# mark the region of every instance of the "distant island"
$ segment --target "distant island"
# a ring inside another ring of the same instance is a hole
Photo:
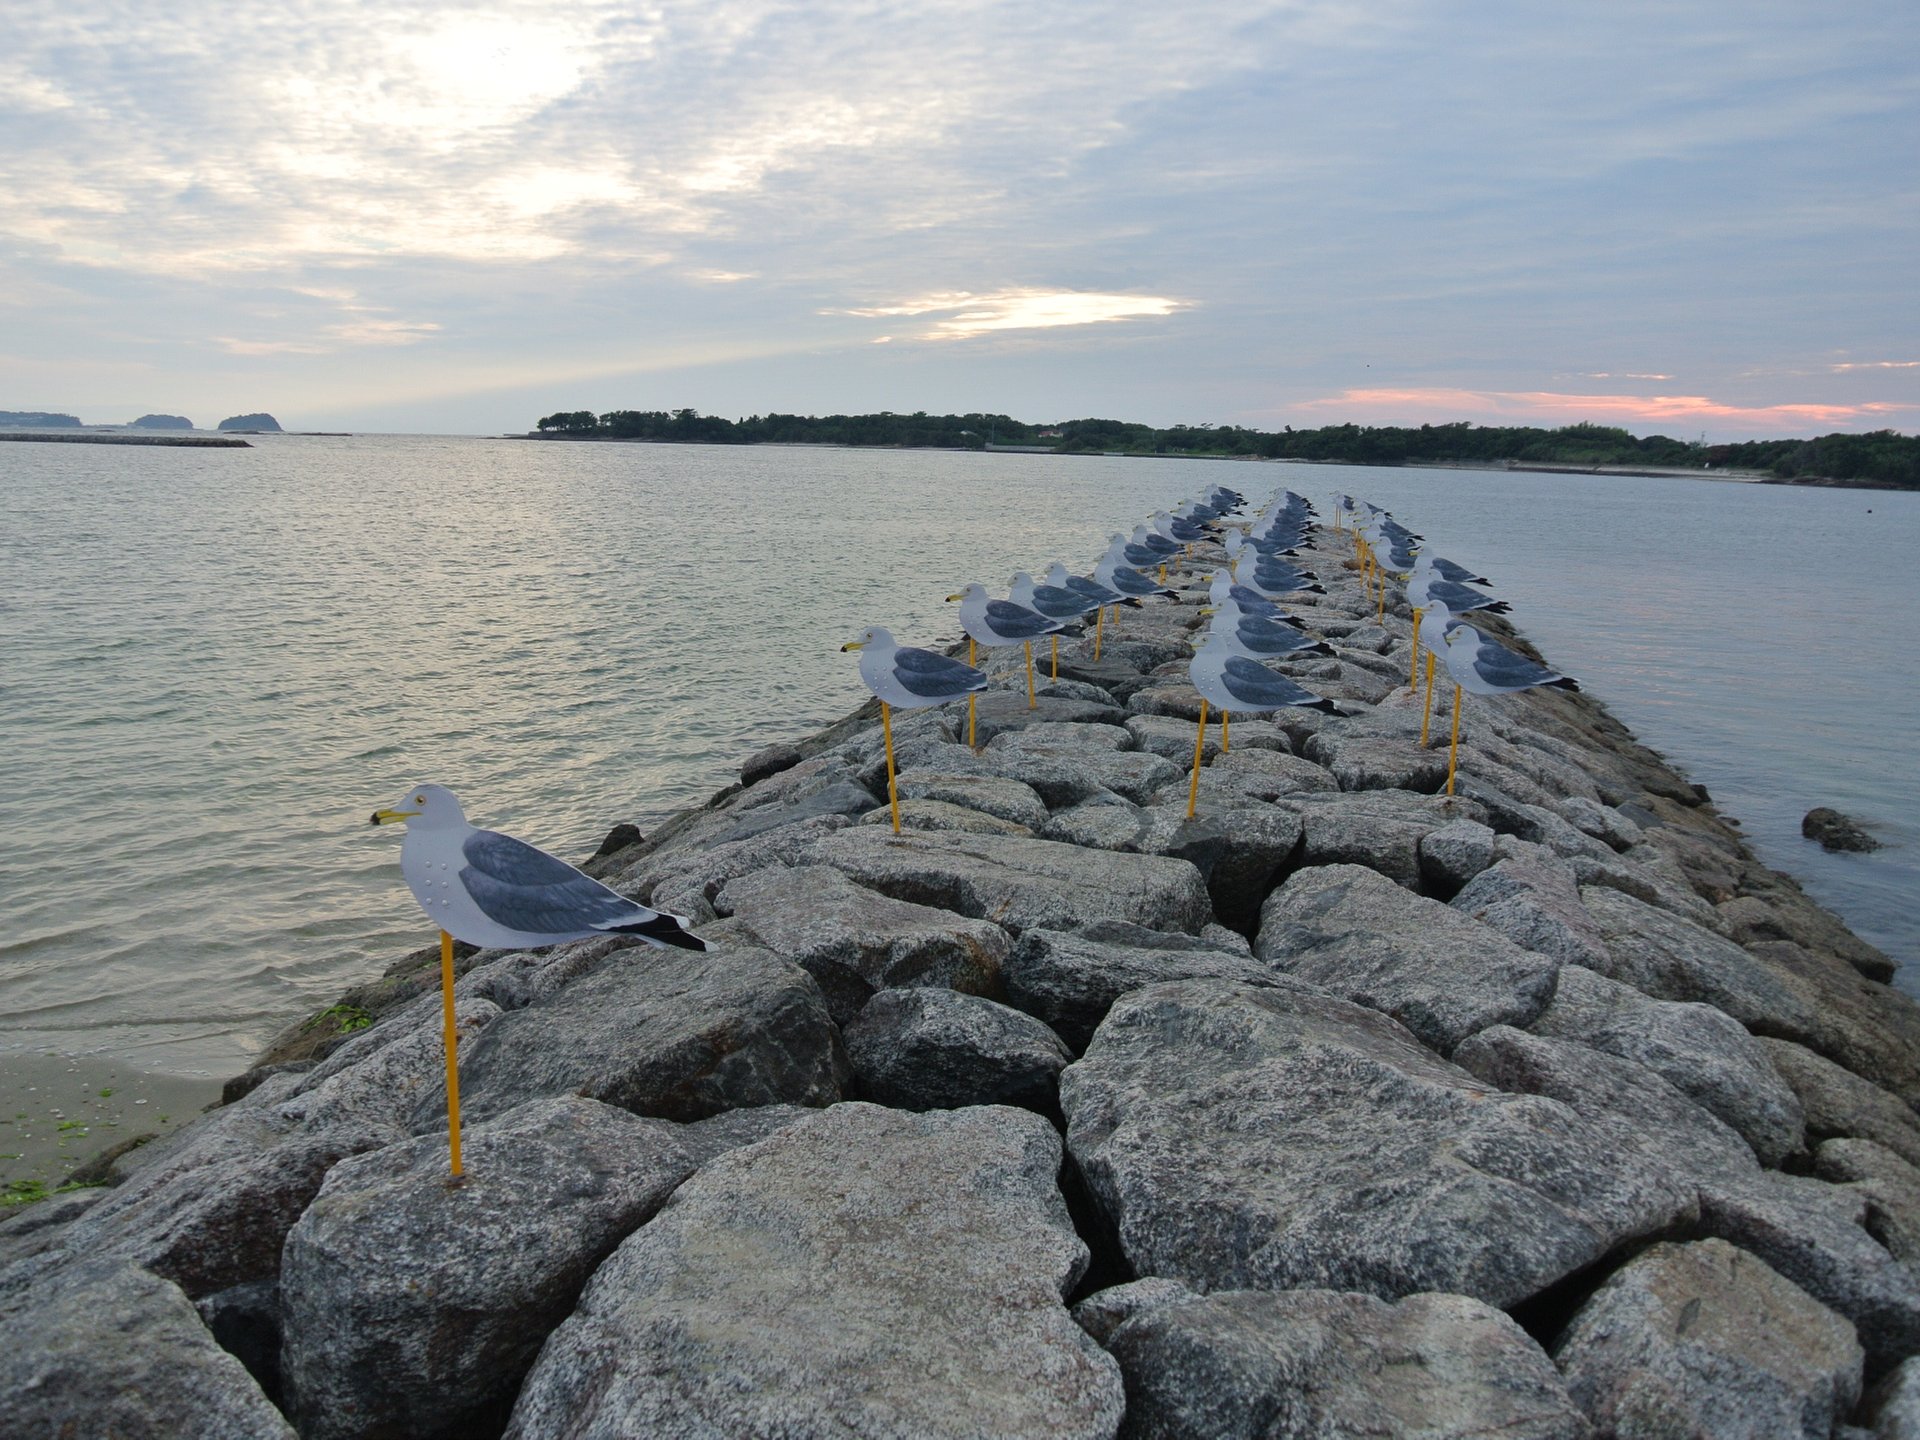
[[[78,428],[82,423],[76,416],[49,412],[33,412],[0,410],[0,427],[41,428]]]
[[[195,428],[190,419],[181,416],[162,414],[147,414],[129,422],[130,428],[174,430],[191,430]]]
[[[1744,470],[1787,482],[1920,489],[1920,439],[1890,430],[1830,434],[1812,439],[1759,440],[1709,445],[1658,435],[1636,437],[1623,429],[1585,423],[1557,428],[1482,426],[1462,422],[1414,427],[1338,425],[1270,432],[1235,426],[1183,425],[1162,429],[1134,422],[1087,418],[1036,425],[993,414],[756,415],[735,421],[682,409],[666,411],[559,412],[538,420],[538,438],[565,440],[639,440],[726,444],[756,443],[963,449],[1015,448],[1061,454],[1163,455],[1308,461],[1386,466],[1421,465],[1461,466],[1512,465],[1575,469]]]
[[[282,427],[271,414],[261,412],[230,417],[219,422],[217,429],[221,431],[236,431],[282,433]]]

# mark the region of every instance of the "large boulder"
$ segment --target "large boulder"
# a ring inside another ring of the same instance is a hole
[[[1142,811],[1142,824],[1133,845],[1142,853],[1187,860],[1205,877],[1214,914],[1222,923],[1250,931],[1257,924],[1261,906],[1276,878],[1297,851],[1303,828],[1296,814],[1271,806],[1252,806],[1189,818],[1183,805],[1159,805]]]
[[[1421,882],[1420,847],[1426,836],[1457,819],[1482,819],[1482,812],[1470,802],[1389,790],[1339,794],[1297,794],[1280,797],[1278,802],[1298,811],[1305,827],[1301,863],[1306,865],[1355,864],[1374,869],[1405,886],[1416,889]]]
[[[1229,949],[1212,939],[1150,930],[1121,922],[1102,922],[1079,932],[1031,929],[1018,941],[1004,968],[1008,999],[1017,1007],[1045,1021],[1076,1052],[1084,1049],[1116,999],[1127,992],[1163,982],[1203,976],[1300,989],[1305,984],[1239,949]]]
[[[1033,830],[1047,822],[1048,807],[1030,785],[1004,776],[990,774],[960,773],[923,766],[901,773],[897,778],[897,792],[902,801],[925,800],[961,806]]]
[[[662,1435],[692,1437],[872,1435],[930,1437],[1000,1435],[1112,1437],[1124,1406],[1118,1367],[1073,1323],[1061,1301],[1087,1263],[1057,1186],[1060,1143],[1048,1122],[1023,1110],[993,1107],[917,1115],[849,1102],[709,1163],[599,1269],[572,1316],[551,1336],[523,1389],[507,1434],[515,1437]]]
[[[1416,738],[1404,734],[1323,730],[1309,737],[1302,748],[1305,755],[1329,770],[1343,791],[1401,789],[1431,794],[1444,786],[1447,770],[1446,752],[1441,749],[1421,749]],[[1351,665],[1342,678],[1352,683]]]
[[[1008,1104],[1045,1112],[1054,1110],[1057,1075],[1074,1057],[1059,1037],[1033,1016],[986,999],[936,988],[889,990],[876,995],[844,1031],[849,1056],[864,1097],[881,1104],[908,1110],[951,1109],[973,1105]]]
[[[806,970],[816,979],[835,1022],[845,1024],[878,989],[930,984],[979,995],[997,992],[1000,969],[1011,943],[1007,933],[992,923],[892,898],[853,883],[840,872],[825,866],[773,867],[730,880],[715,898],[715,909],[740,921],[768,951]]]
[[[1795,1091],[1804,1112],[1807,1139],[1814,1143],[1834,1137],[1853,1137],[1875,1141],[1914,1164],[1920,1165],[1920,1118],[1909,1105],[1821,1055],[1789,1041],[1760,1037],[1759,1041],[1778,1075]]]
[[[886,831],[852,830],[827,836],[812,847],[812,859],[840,870],[858,883],[892,897],[992,921],[1017,935],[1030,928],[1079,929],[1102,920],[1122,920],[1156,929],[1195,932],[1212,918],[1204,881],[1193,865],[1177,860],[1083,849],[1059,842],[949,833],[893,835]]]
[[[1693,1195],[1611,1149],[1565,1105],[1496,1092],[1425,1050],[1393,1020],[1331,996],[1198,979],[1135,990],[1116,1002],[1083,1058],[1064,1072],[1060,1087],[1070,1149],[1136,1274],[1175,1277],[1204,1290],[1327,1287],[1392,1297],[1445,1289],[1506,1307],[1534,1295],[1627,1241],[1690,1213]]]
[[[1583,908],[1572,866],[1542,850],[1532,854],[1507,857],[1473,877],[1452,899],[1452,906],[1524,947],[1573,965],[1606,965],[1608,956],[1599,928]]]
[[[1274,1436],[1326,1437],[1395,1436],[1500,1437],[1504,1440],[1586,1440],[1587,1425],[1550,1360],[1516,1323],[1497,1310],[1463,1295],[1418,1294],[1392,1304],[1367,1295],[1296,1289],[1277,1293],[1234,1291],[1149,1307],[1120,1325],[1106,1342],[1127,1377],[1127,1437],[1208,1437],[1212,1440],[1262,1440]]]
[[[1828,1440],[1848,1417],[1861,1392],[1862,1354],[1851,1325],[1750,1254],[1717,1239],[1688,1244],[1658,1243],[1617,1272],[1580,1308],[1554,1352],[1570,1389],[1603,1434],[1624,1437],[1688,1436]]]
[[[1856,1192],[1866,1203],[1865,1228],[1897,1259],[1911,1266],[1920,1260],[1920,1169],[1871,1141],[1845,1138],[1829,1140],[1820,1145],[1815,1155],[1815,1170],[1818,1177]]]
[[[1526,1025],[1539,1014],[1553,993],[1558,965],[1549,957],[1528,951],[1443,904],[1415,894],[1374,870],[1355,865],[1333,864],[1296,871],[1263,905],[1254,954],[1297,978],[1396,1018],[1427,1046],[1445,1055],[1469,1034],[1496,1024]]]
[[[824,1105],[838,1099],[847,1073],[844,1051],[818,987],[806,971],[757,948],[728,946],[706,953],[656,949],[617,952],[555,993],[497,1019],[462,1059],[462,1098],[466,1114],[475,1121],[499,1115],[533,1098],[579,1093],[643,1115],[689,1121],[736,1107],[781,1103]],[[419,1133],[444,1123],[440,1108],[428,1103],[413,1117]]]
[[[0,1321],[8,1338],[0,1348],[0,1432],[18,1437],[194,1437],[198,1440],[293,1440],[294,1432],[237,1359],[217,1346],[188,1298],[173,1284],[123,1260],[85,1260],[43,1281],[31,1291],[0,1304]]]
[[[646,1221],[695,1165],[672,1126],[575,1095],[532,1102],[466,1132],[464,1181],[448,1185],[446,1146],[435,1135],[341,1163],[288,1237],[280,1276],[285,1329],[283,1376],[292,1412],[307,1440],[383,1435],[458,1437],[498,1433],[547,1333],[567,1315],[587,1278],[620,1241]]]
[[[1760,1044],[1739,1023],[1709,1005],[1658,1001],[1577,965],[1563,966],[1553,1000],[1529,1027],[1540,1034],[1575,1041],[1645,1065],[1743,1135],[1763,1163],[1776,1166],[1803,1146],[1804,1119],[1797,1096],[1778,1075]]]

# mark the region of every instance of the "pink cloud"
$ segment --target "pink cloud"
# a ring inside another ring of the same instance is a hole
[[[1918,407],[1885,403],[1839,404],[1807,403],[1754,406],[1733,405],[1698,396],[1654,396],[1486,391],[1439,387],[1398,389],[1374,388],[1345,390],[1338,395],[1303,402],[1292,408],[1313,411],[1333,410],[1383,424],[1486,418],[1564,424],[1584,421],[1643,426],[1676,422],[1735,423],[1760,430],[1801,431],[1811,426],[1837,428],[1867,424],[1887,426],[1894,415],[1913,412]]]

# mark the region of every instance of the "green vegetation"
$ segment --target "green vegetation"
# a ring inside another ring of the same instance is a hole
[[[54,1195],[70,1193],[91,1188],[99,1188],[99,1183],[70,1183],[50,1188],[44,1181],[37,1179],[20,1179],[0,1186],[0,1209],[11,1208],[43,1200]]]
[[[1888,431],[1704,446],[1662,435],[1636,437],[1623,429],[1585,423],[1552,429],[1458,423],[1412,427],[1340,425],[1272,432],[1233,426],[1183,425],[1160,429],[1139,423],[1091,418],[1039,425],[990,414],[757,415],[734,421],[682,409],[669,411],[560,412],[540,419],[539,432],[558,438],[641,440],[728,444],[772,443],[923,448],[985,449],[989,444],[1043,446],[1056,452],[1282,459],[1389,466],[1435,462],[1468,465],[1503,463],[1674,468],[1734,468],[1766,472],[1783,479],[1811,477],[1920,489],[1920,438]]]
[[[346,1004],[335,1004],[317,1013],[301,1026],[302,1030],[311,1030],[330,1022],[338,1033],[348,1033],[368,1028],[373,1022],[373,1016],[362,1007]]]

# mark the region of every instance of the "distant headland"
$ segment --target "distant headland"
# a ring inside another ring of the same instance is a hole
[[[1624,429],[1585,423],[1556,428],[1480,426],[1462,422],[1414,427],[1338,425],[1270,432],[1236,426],[1182,425],[1165,428],[1103,418],[1033,424],[994,414],[753,415],[736,421],[681,409],[668,411],[559,412],[541,418],[528,438],[728,444],[801,444],[867,447],[1008,450],[1039,453],[1258,459],[1384,466],[1492,467],[1651,475],[1712,473],[1782,483],[1920,490],[1920,439],[1890,430],[1720,444],[1690,442],[1662,435],[1636,437]]]
[[[220,422],[217,429],[221,431],[233,431],[249,433],[282,433],[282,428],[273,415],[263,412],[228,417]]]

